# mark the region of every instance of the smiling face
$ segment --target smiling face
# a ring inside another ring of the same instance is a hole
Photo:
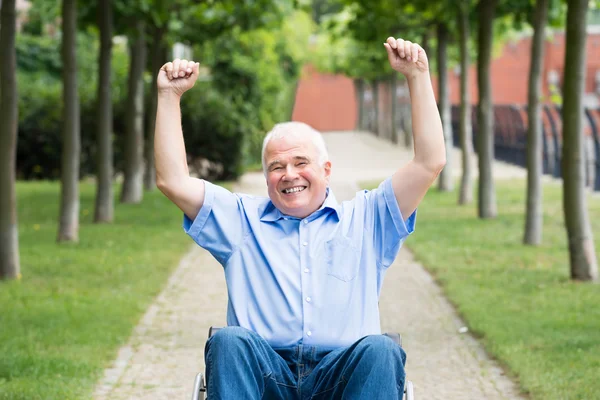
[[[331,162],[327,161],[320,166],[319,159],[319,153],[315,144],[308,137],[297,134],[291,134],[280,138],[274,138],[270,140],[265,149],[266,177],[269,197],[276,207],[284,214],[300,218],[304,218],[318,209],[324,202],[331,169]]]

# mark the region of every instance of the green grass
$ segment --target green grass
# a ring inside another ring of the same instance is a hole
[[[587,399],[598,398],[600,391],[600,285],[570,282],[566,233],[563,222],[561,185],[547,184],[544,188],[544,218],[543,245],[536,248],[522,245],[525,201],[525,181],[517,180],[509,182],[498,182],[496,187],[499,215],[495,220],[481,220],[477,218],[476,205],[458,207],[456,193],[443,193],[431,188],[420,208],[415,232],[406,244],[443,287],[446,294],[466,321],[471,332],[480,338],[487,350],[503,363],[532,399]],[[600,256],[600,196],[590,196],[588,201],[589,215],[595,235],[596,251]],[[372,183],[363,187],[374,187]]]
[[[181,226],[182,214],[159,192],[147,193],[141,205],[123,205],[116,202],[115,224],[92,224],[95,187],[90,184],[81,184],[81,219],[79,244],[56,244],[59,191],[57,183],[17,183],[20,252],[22,280],[0,283],[0,399],[89,399],[95,383],[116,355],[118,348],[126,342],[134,327],[156,295],[160,292],[180,258],[193,243],[184,233]]]

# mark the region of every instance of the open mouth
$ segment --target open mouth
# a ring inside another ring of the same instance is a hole
[[[293,194],[298,193],[303,191],[308,187],[304,186],[295,186],[295,187],[284,189],[281,192],[285,194]]]

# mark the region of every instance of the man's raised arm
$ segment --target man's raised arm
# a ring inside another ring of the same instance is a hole
[[[191,219],[194,220],[203,204],[204,198],[204,184],[202,180],[190,177],[189,173],[181,123],[180,99],[183,93],[193,87],[198,77],[199,71],[199,64],[191,61],[177,59],[172,62],[167,63],[160,69],[157,81],[158,90],[157,109],[154,144],[154,150],[157,187]]]
[[[407,219],[414,211],[445,165],[446,159],[444,139],[441,119],[438,110],[431,82],[427,57],[424,50],[416,43],[390,37],[384,44],[387,51],[390,64],[393,69],[404,74],[407,80],[411,99],[413,136],[414,140],[414,158],[407,164],[401,167],[392,177],[392,186],[403,217]]]

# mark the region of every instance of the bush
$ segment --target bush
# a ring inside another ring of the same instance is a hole
[[[200,82],[195,88],[184,95],[181,103],[182,123],[188,159],[203,158],[222,166],[222,175],[216,176],[205,176],[205,178],[226,180],[233,179],[241,174],[243,167],[243,162],[241,154],[245,137],[249,136],[248,127],[233,100],[218,93],[211,86],[210,82]]]
[[[19,127],[17,147],[17,172],[19,179],[57,179],[60,175],[60,169],[63,101],[62,94],[62,61],[60,57],[60,40],[54,38],[21,35],[17,37],[17,73],[19,101]],[[93,174],[95,168],[94,152],[96,137],[96,107],[98,64],[98,40],[89,34],[79,34],[77,44],[78,79],[81,113],[81,175]],[[113,86],[114,126],[116,132],[123,132],[124,103],[126,95],[127,77],[128,57],[124,46],[115,45],[113,49]]]
[[[203,158],[222,167],[222,172],[210,179],[234,179],[249,165],[259,163],[264,134],[276,123],[290,119],[298,78],[307,49],[311,25],[310,17],[306,13],[295,12],[279,27],[273,30],[259,29],[245,32],[237,31],[194,48],[200,62],[212,70],[210,79],[196,83],[197,87],[185,95],[182,104],[182,122],[189,159]],[[60,175],[62,117],[62,62],[60,56],[60,39],[22,34],[18,36],[17,49],[19,104],[19,134],[17,150],[17,171],[19,179],[58,179]],[[98,36],[90,33],[79,33],[77,51],[79,91],[81,106],[81,176],[91,175],[95,172],[96,105],[98,70]],[[113,115],[115,172],[120,171],[123,163],[123,139],[125,131],[125,103],[127,95],[128,53],[126,45],[121,43],[113,46]],[[147,75],[146,97],[150,94],[151,75]]]
[[[223,165],[228,173],[223,179],[229,179],[237,175],[244,167],[262,162],[260,157],[264,135],[277,123],[291,119],[292,109],[301,68],[307,54],[308,38],[312,28],[310,17],[303,12],[295,12],[276,30],[259,29],[246,32],[239,31],[217,39],[197,50],[203,57],[203,63],[211,68],[212,78],[211,86],[214,94],[214,99],[208,91],[205,100],[211,103],[210,112],[204,113],[207,125],[231,129],[227,134],[215,127],[213,134],[228,138],[223,142],[214,144],[225,149],[227,162],[232,162],[231,166]],[[223,157],[222,153],[214,147],[215,154],[205,154],[210,160],[212,156]],[[188,116],[186,111],[183,116],[184,121]],[[214,121],[221,118],[227,121]],[[190,136],[196,135],[190,132]]]

